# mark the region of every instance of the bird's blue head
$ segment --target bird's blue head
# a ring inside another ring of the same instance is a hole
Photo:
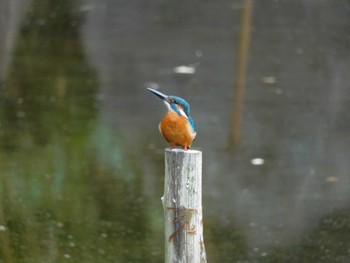
[[[194,131],[195,129],[195,125],[193,120],[190,116],[190,107],[187,101],[179,97],[175,96],[168,96],[158,91],[151,88],[148,88],[149,91],[161,98],[165,102],[169,109],[174,111],[181,116],[182,116],[186,117],[189,121],[193,129]]]
[[[188,102],[181,98],[176,96],[168,96],[168,101],[167,101],[170,105],[171,108],[180,115],[182,115],[180,111],[180,110],[184,110],[183,111],[186,115],[188,118],[190,115],[190,107],[188,103]]]

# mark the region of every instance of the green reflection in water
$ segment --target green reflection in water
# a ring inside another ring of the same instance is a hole
[[[226,223],[220,223],[214,219],[211,221],[209,217],[205,222],[205,239],[207,247],[206,247],[208,255],[208,262],[244,262],[248,249],[248,245],[246,240],[243,234],[239,230],[235,222],[232,218],[228,219]]]
[[[161,262],[163,258],[163,247],[159,248],[156,237],[163,227],[152,229],[147,211],[148,203],[142,193],[142,173],[135,168],[134,161],[123,154],[124,144],[116,138],[111,130],[100,125],[96,119],[96,103],[95,99],[98,88],[96,75],[87,62],[79,35],[79,28],[82,22],[81,14],[77,11],[72,1],[47,1],[37,0],[33,1],[18,38],[11,67],[0,95],[0,140],[0,262],[92,262]]]

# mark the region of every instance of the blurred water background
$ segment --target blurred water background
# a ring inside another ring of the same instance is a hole
[[[184,97],[191,105],[191,111],[197,126],[197,138],[192,148],[203,151],[204,236],[209,262],[350,262],[350,2],[346,0],[254,1],[250,33],[249,56],[241,122],[239,144],[231,145],[233,107],[240,27],[244,1],[155,0],[149,1],[123,0],[0,0],[0,262],[82,262],[86,263],[109,262],[133,263],[164,262],[163,213],[160,198],[163,194],[164,149],[167,145],[158,132],[158,123],[165,111],[164,105],[145,89],[149,86],[158,87],[163,93]]]

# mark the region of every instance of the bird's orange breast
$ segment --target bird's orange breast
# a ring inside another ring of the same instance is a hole
[[[167,140],[171,147],[176,146],[180,146],[184,148],[189,148],[194,140],[196,134],[193,130],[187,118],[181,116],[174,112],[168,112],[164,116],[159,125],[160,132],[166,140]]]

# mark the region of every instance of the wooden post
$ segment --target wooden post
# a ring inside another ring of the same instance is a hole
[[[194,150],[184,151],[180,149],[166,149],[165,154],[165,172],[164,195],[162,198],[165,220],[165,263],[203,263],[207,262],[203,236],[202,206],[202,152]]]

